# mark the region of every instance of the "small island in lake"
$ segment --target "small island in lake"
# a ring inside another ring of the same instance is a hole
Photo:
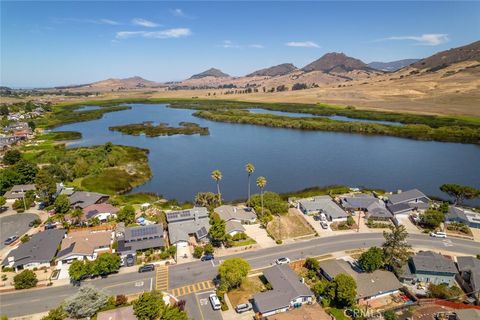
[[[200,127],[198,124],[189,122],[180,122],[178,127],[171,127],[166,123],[161,123],[155,126],[152,121],[147,121],[142,123],[113,126],[109,127],[109,130],[116,131],[120,132],[124,134],[135,135],[139,135],[143,134],[150,137],[165,136],[175,135],[179,134],[190,135],[196,134],[203,135],[209,135],[209,131],[208,127]]]

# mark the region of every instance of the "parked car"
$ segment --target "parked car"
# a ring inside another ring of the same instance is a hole
[[[245,304],[240,304],[235,307],[235,309],[237,313],[241,313],[252,310],[252,308],[253,308],[251,303],[243,303]]]
[[[141,266],[138,271],[140,273],[153,271],[155,270],[155,266],[152,264],[146,264],[142,266]]]
[[[435,232],[431,232],[430,235],[431,237],[442,238],[447,238],[447,234],[444,232],[437,231]]]
[[[16,241],[18,238],[18,236],[16,235],[12,236],[11,236],[7,238],[4,242],[4,245],[9,245]]]
[[[326,222],[322,221],[320,224],[323,229],[328,229],[328,224]]]
[[[125,263],[127,267],[133,266],[135,264],[135,260],[133,255],[132,254],[128,254],[125,259]]]
[[[214,256],[210,254],[209,254],[202,256],[200,260],[203,261],[207,261],[214,260]]]
[[[52,223],[49,223],[44,225],[44,230],[56,229],[57,225]]]
[[[275,262],[277,265],[288,264],[290,263],[290,259],[286,257],[283,257],[276,259]]]
[[[314,215],[316,216],[313,216],[314,221],[321,221],[321,217],[318,215]]]
[[[221,308],[221,304],[219,299],[216,294],[211,294],[209,297],[209,299],[211,303],[213,309],[216,310],[220,310]]]

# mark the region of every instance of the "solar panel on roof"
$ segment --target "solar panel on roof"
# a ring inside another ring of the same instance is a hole
[[[199,239],[200,238],[204,237],[208,233],[205,227],[203,227],[197,231],[197,235]]]

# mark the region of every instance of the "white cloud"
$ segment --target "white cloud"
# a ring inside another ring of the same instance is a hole
[[[423,34],[419,36],[394,36],[386,38],[380,40],[411,40],[416,42],[419,43],[417,44],[434,46],[439,45],[448,42],[449,40],[448,34]]]
[[[182,9],[177,8],[175,9],[170,10],[171,14],[177,17],[188,17]]]
[[[97,20],[101,23],[111,25],[119,25],[120,23],[113,20],[107,19],[99,19],[101,20]]]
[[[122,24],[114,20],[108,19],[88,19],[68,18],[63,18],[61,19],[55,19],[54,22],[59,23],[66,23],[70,22],[79,23],[100,24],[107,25],[118,25]]]
[[[224,40],[223,44],[221,45],[220,46],[224,48],[240,48],[241,46],[236,44],[229,40]]]
[[[153,39],[162,39],[177,38],[184,37],[188,36],[192,34],[190,29],[186,28],[172,28],[174,29],[169,29],[157,31],[121,31],[116,33],[116,39],[124,39],[140,37],[144,38]]]
[[[160,26],[159,24],[155,23],[155,22],[140,18],[135,18],[131,20],[134,25],[142,26],[143,27],[152,28]]]
[[[260,49],[264,48],[264,46],[260,44],[251,44],[247,46],[251,48],[256,48]]]
[[[312,41],[291,41],[293,42],[288,42],[284,45],[291,47],[295,47],[312,48],[319,48],[320,46],[316,43]]]

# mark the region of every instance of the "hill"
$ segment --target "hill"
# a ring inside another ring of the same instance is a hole
[[[228,74],[224,73],[220,70],[215,68],[211,68],[207,70],[198,74],[196,74],[190,77],[189,79],[199,79],[207,77],[223,78],[230,77]]]
[[[290,63],[283,63],[285,64],[281,64],[267,68],[261,69],[253,72],[245,76],[248,77],[262,76],[265,77],[272,77],[285,75],[294,71],[298,69],[292,64]]]
[[[388,62],[372,62],[367,65],[372,68],[377,70],[389,72],[393,72],[405,67],[416,62],[420,60],[421,59],[402,59],[404,60],[400,60]]]
[[[431,71],[435,71],[449,66],[456,63],[467,61],[480,61],[480,41],[477,41],[470,44],[463,46],[451,49],[437,53],[427,58],[421,60],[411,65],[411,67],[418,69],[427,69]]]
[[[324,55],[320,58],[316,60],[301,69],[306,72],[317,71],[321,71],[327,73],[344,73],[356,70],[363,70],[368,71],[372,69],[360,60],[348,56],[343,53],[332,52]]]

